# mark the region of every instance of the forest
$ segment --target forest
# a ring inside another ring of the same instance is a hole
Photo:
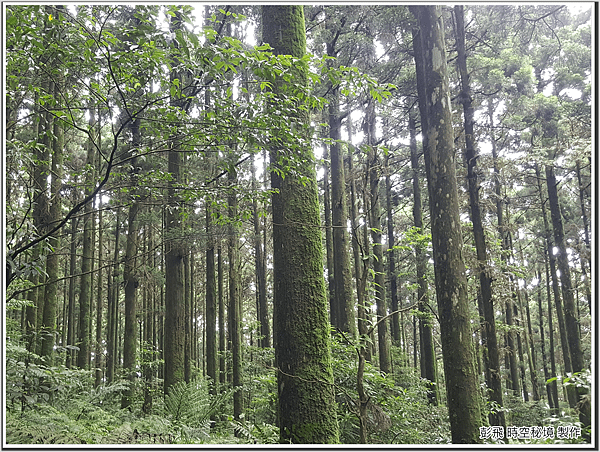
[[[594,444],[592,382],[593,332],[592,63],[594,3],[354,5],[142,4],[4,5],[5,102],[3,186],[5,283],[3,445],[32,444],[200,444],[211,445],[320,444],[588,444]]]

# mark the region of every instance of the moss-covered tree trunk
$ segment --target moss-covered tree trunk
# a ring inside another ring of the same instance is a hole
[[[480,443],[479,428],[482,424],[479,386],[476,372],[467,291],[465,267],[462,255],[462,236],[460,224],[457,187],[453,144],[452,115],[450,102],[443,21],[441,6],[411,6],[411,10],[417,18],[424,51],[427,115],[428,119],[427,138],[427,150],[429,162],[426,166],[430,201],[430,209],[437,301],[439,314],[448,406],[453,443]]]
[[[271,174],[271,186],[278,191],[273,196],[274,297],[274,341],[277,370],[280,438],[281,442],[326,444],[337,443],[339,439],[331,364],[330,335],[323,268],[323,257],[317,187],[313,153],[308,144],[291,143],[284,145],[273,143],[271,149],[271,165],[278,169],[289,146],[296,145],[294,150],[298,157],[293,164],[297,174],[287,174],[284,179],[278,171]],[[262,7],[263,40],[271,45],[275,54],[303,58],[306,46],[303,7],[299,5],[279,5]],[[306,84],[306,65],[298,65],[295,83],[301,86]],[[301,127],[309,125],[306,113],[299,109],[297,119]],[[290,87],[279,85],[274,88],[276,94]]]

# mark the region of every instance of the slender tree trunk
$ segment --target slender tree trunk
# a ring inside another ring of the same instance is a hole
[[[550,378],[557,378],[554,339],[554,334],[552,312],[552,307],[550,289],[550,278],[548,262],[546,261],[545,265],[546,269],[546,289],[548,312],[548,317],[549,347],[551,370]],[[558,389],[557,380],[555,379],[550,383],[550,387],[554,404],[553,414],[558,415],[560,408],[558,394]]]
[[[258,206],[257,195],[253,200],[254,245],[255,257],[256,288],[257,302],[257,311],[258,321],[260,325],[260,338],[259,343],[262,348],[270,348],[270,331],[268,311],[265,257],[266,251],[263,247],[261,232],[261,221]],[[256,189],[257,182],[256,179],[256,167],[253,157],[253,173],[252,180],[253,188]]]
[[[397,279],[395,261],[395,243],[394,230],[393,207],[391,181],[389,163],[389,153],[385,158],[385,162],[386,174],[385,179],[387,220],[388,256],[388,277],[390,281],[390,287],[391,311],[394,312],[398,310],[398,296]],[[391,337],[394,342],[398,343],[400,339],[400,331],[399,314],[397,313],[390,316]]]
[[[75,345],[76,332],[75,313],[75,286],[76,278],[75,276],[77,260],[77,230],[78,218],[74,217],[71,220],[70,235],[69,233],[70,241],[69,274],[71,277],[69,278],[68,301],[68,311],[67,344],[71,346]],[[71,348],[67,351],[66,362],[66,367],[71,368],[75,363],[75,350]],[[75,205],[77,201],[77,190],[73,190],[73,205]]]
[[[571,358],[573,371],[578,372],[583,371],[585,367],[581,347],[579,333],[578,319],[575,312],[575,305],[567,253],[565,244],[561,213],[558,199],[557,184],[553,166],[546,165],[546,178],[548,190],[548,196],[554,233],[555,245],[558,249],[557,261],[560,272],[561,287],[564,303],[565,322],[569,347]]]
[[[557,316],[564,367],[565,373],[572,373],[572,369],[571,356],[568,343],[562,304],[561,295],[556,267],[556,258],[553,251],[554,247],[554,242],[552,236],[552,231],[548,221],[545,201],[543,196],[543,192],[539,168],[536,164],[535,168],[537,179],[545,231],[546,252],[549,262],[550,271],[552,278],[552,287]],[[569,406],[574,409],[578,400],[573,386],[568,386],[567,390]]]
[[[553,397],[551,385],[546,382],[551,378],[548,368],[545,339],[544,322],[543,318],[544,314],[542,304],[542,283],[541,272],[538,268],[537,275],[538,281],[539,281],[537,293],[538,315],[540,330],[540,343],[544,374],[544,380],[549,408],[553,414],[555,410],[555,401]],[[532,340],[532,347],[533,345],[533,338]]]
[[[578,181],[581,212],[581,216],[584,228],[584,234],[585,252],[580,254],[585,254],[585,257],[580,257],[582,271],[585,280],[584,285],[589,308],[591,314],[591,294],[590,281],[587,269],[592,269],[590,246],[589,224],[586,206],[586,188],[582,182],[581,163],[578,159],[576,162],[576,170]]]
[[[102,343],[102,338],[103,298],[103,283],[102,270],[104,263],[104,255],[103,251],[104,243],[104,230],[102,204],[101,200],[102,194],[98,198],[98,205],[99,209],[98,216],[98,264],[97,287],[96,312],[96,324],[95,347],[95,380],[94,387],[98,387],[102,384],[103,370],[103,362],[102,358],[104,354],[104,347]]]
[[[341,120],[339,110],[339,87],[332,87],[329,109],[329,138],[334,141],[329,145],[331,161],[331,207],[333,248],[334,292],[334,302],[337,319],[333,325],[352,336],[356,336],[356,324],[354,312],[354,299],[351,279],[349,253],[349,242],[347,228],[348,215],[343,158],[340,142],[341,136]],[[327,43],[328,55],[335,56],[335,52],[331,43]]]
[[[206,362],[207,374],[211,379],[213,385],[211,391],[215,391],[217,379],[217,339],[216,334],[217,312],[217,294],[215,264],[215,249],[212,222],[212,210],[210,206],[211,200],[207,198],[206,201],[205,217],[208,242],[206,252]]]
[[[506,261],[509,248],[507,242],[508,233],[504,224],[503,211],[503,200],[501,190],[500,175],[496,145],[496,142],[492,134],[491,138],[492,144],[493,167],[495,176],[494,185],[494,189],[496,197],[496,206],[498,229],[500,237],[502,250],[501,257],[503,264],[503,272],[505,272]],[[513,334],[510,330],[505,332],[505,341],[506,345],[505,358],[510,374],[510,379],[507,383],[507,388],[511,389],[518,394],[519,390],[518,376],[516,360],[516,351]],[[512,304],[512,300],[507,300],[505,307],[505,322],[509,327],[513,325]],[[488,101],[488,114],[491,128],[493,124],[494,111],[492,102]]]
[[[484,328],[482,332],[484,353],[484,363],[486,370],[486,381],[489,399],[495,402],[499,407],[503,406],[501,379],[495,320],[495,310],[493,304],[490,269],[488,262],[488,256],[479,199],[479,192],[480,188],[476,166],[479,155],[477,155],[474,134],[474,110],[472,103],[471,90],[467,65],[464,19],[464,7],[457,4],[454,8],[456,23],[458,57],[457,59],[461,82],[461,90],[460,97],[462,101],[464,117],[465,145],[464,157],[466,162],[471,219],[472,223],[478,263],[481,302],[483,310],[484,322]],[[490,413],[490,424],[506,427],[506,423],[503,411]]]
[[[419,102],[426,102],[428,122],[427,129],[426,167],[430,200],[432,237],[438,310],[440,319],[441,335],[447,393],[447,398],[453,443],[480,443],[479,428],[482,424],[480,402],[468,302],[466,274],[461,248],[463,242],[461,234],[454,158],[452,120],[442,12],[440,6],[410,6],[417,19],[424,52],[423,56],[415,54],[415,59],[424,57],[426,92],[426,99],[420,98]]]
[[[219,332],[219,381],[222,386],[224,385],[226,377],[226,358],[225,360],[226,348],[225,313],[224,291],[223,270],[223,256],[220,243],[217,249],[218,260],[217,258],[217,272],[218,304],[219,316],[218,320]]]
[[[437,405],[438,394],[435,371],[435,354],[432,330],[433,315],[429,307],[428,283],[426,274],[427,258],[422,246],[418,244],[415,246],[416,274],[418,286],[417,293],[419,310],[421,314],[419,319],[420,325],[421,360],[422,364],[421,377],[428,380],[428,396],[430,404]],[[421,190],[419,178],[419,159],[416,138],[416,127],[414,113],[409,112],[409,126],[411,157],[411,164],[413,176],[413,221],[418,233],[423,234]]]
[[[231,341],[233,376],[233,387],[236,391],[233,396],[234,410],[234,419],[241,420],[243,407],[242,392],[242,370],[241,329],[242,315],[240,307],[241,301],[241,282],[238,259],[238,229],[236,225],[238,218],[238,205],[234,185],[236,180],[234,174],[229,173],[230,191],[228,197],[228,213],[229,219],[228,232],[229,240],[228,247],[229,269],[229,302],[230,322],[229,329],[231,336]]]
[[[555,245],[558,249],[557,261],[560,272],[561,287],[564,301],[564,309],[565,325],[573,372],[583,372],[586,368],[584,362],[580,339],[579,320],[577,316],[570,273],[570,268],[567,255],[562,222],[562,217],[558,197],[557,184],[553,166],[546,165],[546,178],[548,190],[548,196],[554,233]],[[571,396],[577,400],[579,412],[579,418],[585,428],[591,424],[591,409],[590,404],[584,397],[589,390],[581,386],[573,389],[573,385],[568,387],[572,391],[577,393]]]
[[[52,356],[56,333],[57,300],[59,261],[59,238],[57,234],[49,238],[49,244],[52,250],[46,258],[47,285],[45,287],[43,311],[41,326],[42,342],[41,355],[49,358]],[[60,193],[62,186],[63,160],[64,134],[63,126],[57,121],[53,121],[54,138],[52,145],[51,183],[50,188],[52,198],[49,204],[48,214],[49,212],[48,222],[52,223],[61,219],[62,197]],[[61,78],[54,85],[54,93],[55,99],[60,99],[64,85]]]
[[[79,305],[79,333],[78,342],[79,350],[77,358],[77,366],[87,370],[90,352],[90,313],[91,291],[91,275],[93,255],[92,240],[93,229],[92,220],[92,207],[91,203],[87,203],[84,208],[83,222],[84,222],[81,275],[80,280]],[[88,148],[87,153],[87,164],[93,167],[94,159],[94,146],[91,140],[87,143]],[[93,171],[86,174],[85,187],[85,196],[89,195],[93,181]],[[90,118],[90,125],[95,124],[95,119],[94,106],[89,108]]]
[[[383,256],[381,215],[379,186],[380,164],[376,149],[371,148],[369,152],[370,192],[371,196],[370,223],[373,252],[374,260],[373,265],[376,303],[377,307],[377,317],[378,321],[384,318],[387,314],[385,292],[385,270]],[[384,319],[378,325],[379,367],[381,371],[387,374],[392,372],[388,327],[388,322]]]
[[[139,283],[136,274],[136,263],[138,232],[137,217],[139,210],[139,202],[133,201],[129,208],[128,219],[128,225],[125,256],[123,277],[125,298],[124,300],[125,312],[125,323],[123,337],[123,368],[126,374],[126,378],[130,380],[132,385],[135,380],[136,374],[136,353],[137,321],[136,290]],[[121,403],[121,408],[127,408],[132,404],[133,390],[129,390],[124,393]]]
[[[168,154],[168,171],[171,177],[168,183],[168,200],[166,212],[166,234],[168,238],[165,245],[165,306],[164,329],[164,391],[166,395],[172,385],[185,380],[185,322],[185,301],[184,282],[185,278],[184,257],[187,251],[185,243],[182,237],[183,204],[177,193],[178,185],[183,182],[182,171],[183,161],[178,142],[174,139]],[[180,31],[183,26],[180,13],[175,11],[175,16],[171,18],[170,28],[172,32]],[[181,106],[182,99],[174,97],[170,100],[173,106]],[[175,70],[171,75],[171,81],[183,78]],[[179,46],[175,39],[173,45],[175,49]]]
[[[119,265],[118,261],[119,249],[120,227],[120,209],[117,209],[115,224],[115,238],[113,264],[112,272],[109,273],[109,282],[107,290],[108,294],[107,319],[107,356],[106,361],[107,383],[111,383],[114,379],[116,356],[116,350],[117,346],[116,341],[117,317],[118,307],[117,309],[118,291],[118,275]]]
[[[323,184],[324,190],[323,199],[325,227],[325,242],[326,254],[327,276],[329,304],[330,318],[331,325],[337,325],[339,314],[337,307],[335,293],[335,278],[333,248],[333,233],[331,213],[331,194],[329,176],[330,171],[328,162],[329,156],[328,147],[325,151],[323,168],[324,170]]]
[[[375,293],[378,321],[387,316],[385,285],[385,269],[383,255],[381,213],[380,188],[379,184],[382,166],[377,150],[373,145],[375,138],[375,115],[373,103],[369,103],[365,123],[365,134],[367,138],[367,142],[370,147],[368,157],[370,198],[369,223],[371,231]],[[389,331],[387,319],[378,323],[379,370],[387,374],[392,372]]]
[[[189,383],[191,379],[191,367],[192,363],[191,348],[191,298],[192,286],[190,266],[190,259],[191,251],[189,247],[187,251],[184,255],[183,261],[184,269],[184,348],[184,382]]]
[[[367,298],[366,289],[368,273],[368,261],[361,251],[364,250],[367,244],[362,244],[360,240],[358,218],[356,177],[353,173],[353,146],[349,143],[348,150],[348,163],[351,191],[351,215],[350,215],[352,235],[352,245],[354,260],[354,266],[357,296],[357,304],[358,332],[361,337],[366,336],[368,332]],[[365,346],[364,353],[364,357],[367,362],[371,362],[371,346]],[[350,117],[347,122],[349,141],[351,144],[352,130],[352,122]]]
[[[278,389],[280,442],[328,444],[339,441],[331,363],[329,322],[327,317],[326,296],[322,267],[323,260],[317,185],[312,151],[308,145],[294,150],[301,154],[295,165],[299,175],[305,178],[301,183],[294,174],[286,174],[285,179],[277,172],[271,172],[271,187],[278,190],[272,198],[274,266],[274,341],[278,374]],[[262,6],[263,40],[271,45],[276,55],[287,54],[299,58],[304,56],[306,47],[303,7],[299,5]],[[286,149],[279,148],[271,147],[271,166],[278,168]],[[297,67],[297,85],[306,86],[306,66]],[[308,116],[299,108],[297,118],[302,126],[308,125]],[[283,87],[276,87],[276,96]]]

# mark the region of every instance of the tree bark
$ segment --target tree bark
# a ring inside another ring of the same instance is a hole
[[[356,324],[354,312],[353,294],[350,269],[349,250],[349,242],[347,228],[348,215],[343,158],[340,142],[341,138],[341,119],[339,109],[340,95],[338,86],[332,86],[330,95],[328,116],[329,126],[329,137],[332,141],[329,147],[331,162],[331,209],[333,246],[334,294],[334,303],[337,316],[336,321],[333,325],[352,336],[356,336]],[[336,57],[335,42],[326,42],[328,56]]]
[[[41,355],[50,358],[53,352],[56,334],[57,300],[59,261],[59,247],[60,241],[58,233],[48,239],[52,251],[47,255],[46,262],[47,283],[45,287],[43,313],[41,328],[42,340]],[[62,203],[62,196],[60,192],[62,185],[63,162],[64,130],[59,121],[53,120],[52,158],[50,191],[52,198],[49,204],[48,215],[48,222],[52,223],[60,219]],[[54,99],[60,99],[64,85],[61,76],[54,84]]]
[[[386,174],[385,178],[387,221],[387,233],[388,241],[387,245],[388,263],[388,277],[390,281],[390,289],[391,311],[394,312],[398,310],[398,295],[397,280],[395,260],[395,244],[394,229],[393,206],[391,176],[390,178],[389,157],[389,153],[385,158],[385,162]],[[390,316],[391,337],[394,342],[398,343],[400,340],[400,329],[399,314],[397,313]]]
[[[536,163],[535,168],[538,184],[538,190],[540,195],[540,199],[545,231],[546,253],[552,279],[552,286],[560,338],[565,373],[572,373],[571,355],[569,349],[569,345],[565,326],[564,313],[562,305],[561,295],[556,267],[556,257],[553,252],[554,246],[554,242],[552,236],[552,231],[547,218],[546,200],[544,200],[540,171]],[[577,401],[577,396],[572,386],[568,386],[567,390],[569,406],[575,408]]]
[[[84,207],[83,223],[84,221],[81,275],[80,280],[79,311],[79,331],[78,342],[79,350],[77,358],[77,366],[87,370],[90,352],[90,313],[91,291],[91,275],[93,254],[92,241],[92,205],[88,202]],[[86,173],[85,186],[85,197],[90,194],[93,181],[93,171]],[[94,159],[94,146],[91,140],[87,143],[88,148],[87,153],[87,164],[93,167]],[[90,126],[94,125],[96,120],[93,106],[88,110],[90,113]]]
[[[479,393],[471,331],[465,268],[462,256],[462,247],[453,143],[452,117],[449,92],[443,20],[440,6],[410,6],[411,10],[417,19],[425,53],[426,99],[420,98],[420,102],[426,102],[428,122],[426,131],[428,159],[426,165],[430,202],[433,250],[437,298],[447,392],[447,399],[453,443],[480,443],[479,428],[482,424]]]
[[[164,391],[166,395],[171,386],[185,380],[185,333],[184,302],[185,298],[184,287],[184,257],[186,253],[185,242],[181,236],[182,232],[183,205],[177,193],[178,187],[182,180],[182,158],[177,140],[173,140],[168,155],[168,171],[171,177],[168,183],[168,197],[166,209],[166,228],[165,233],[168,238],[165,244],[165,306],[164,329]],[[170,29],[174,32],[181,29],[183,25],[180,13],[175,12],[175,16],[171,18]],[[182,100],[174,97],[170,100],[173,106],[180,106]],[[171,80],[180,79],[181,75],[176,72],[171,72]],[[172,44],[175,48],[179,45],[175,39]]]
[[[421,312],[419,323],[422,368],[421,377],[428,381],[428,399],[431,404],[437,405],[438,394],[435,371],[435,354],[432,330],[433,315],[429,307],[428,283],[426,274],[427,264],[427,257],[422,246],[418,244],[415,246],[416,274],[418,286],[417,293],[419,311]],[[416,123],[413,112],[409,112],[409,126],[411,157],[411,165],[413,176],[413,220],[419,234],[423,234],[421,190],[419,178],[419,159],[416,138]]]
[[[370,193],[369,225],[371,231],[376,307],[378,321],[387,316],[385,282],[386,275],[383,256],[381,213],[380,186],[379,187],[382,165],[377,150],[373,145],[375,141],[375,114],[373,102],[369,101],[364,126],[366,141],[369,147],[368,156],[369,187]],[[392,372],[392,368],[390,348],[390,340],[388,328],[388,318],[378,323],[377,332],[378,337],[379,367],[380,371],[388,374]]]
[[[217,312],[217,293],[215,263],[215,250],[212,219],[211,199],[207,197],[206,200],[205,218],[208,241],[206,252],[206,291],[205,295],[206,299],[206,365],[207,375],[212,381],[211,391],[215,391],[218,379],[217,372],[218,365],[217,360],[217,338],[216,334]]]
[[[338,442],[339,438],[334,397],[330,350],[330,335],[322,265],[323,261],[317,187],[313,153],[309,146],[302,146],[294,151],[301,154],[299,161],[294,162],[296,171],[305,178],[302,182],[293,174],[287,174],[283,179],[278,171],[271,174],[271,186],[278,191],[273,194],[274,301],[274,341],[278,374],[279,425],[281,442],[329,444]],[[299,5],[283,6],[262,6],[263,40],[271,45],[275,54],[291,55],[300,58],[304,56],[306,47],[303,7]],[[278,168],[286,149],[273,144],[270,150],[272,167]],[[306,67],[300,64],[297,68],[296,85],[306,86]],[[298,110],[298,120],[301,126],[308,126],[308,117],[302,110]],[[276,96],[284,87],[277,85]]]
[[[125,299],[124,298],[125,314],[125,321],[123,337],[123,368],[127,378],[133,386],[136,375],[136,352],[137,320],[136,291],[138,284],[135,265],[137,250],[138,229],[137,228],[137,217],[139,210],[139,202],[133,201],[129,208],[125,258],[123,275]],[[121,408],[126,408],[131,405],[133,393],[132,389],[124,392],[121,404]]]
[[[367,313],[368,309],[366,305],[367,301],[366,286],[368,274],[368,261],[363,254],[367,244],[362,244],[360,240],[358,218],[357,195],[356,178],[353,172],[353,146],[349,144],[348,149],[348,173],[350,178],[351,206],[351,215],[350,215],[352,235],[352,247],[353,251],[355,279],[357,291],[357,303],[358,333],[361,337],[367,335],[369,321]],[[364,351],[364,357],[367,362],[371,362],[371,347],[366,345]],[[349,138],[349,143],[352,143],[352,122],[350,117],[347,122],[347,126]]]
[[[557,261],[560,272],[561,287],[564,304],[565,323],[573,371],[578,372],[583,371],[585,367],[580,341],[578,320],[576,313],[570,271],[566,249],[562,220],[558,198],[557,184],[553,166],[546,165],[546,178],[548,190],[548,197],[554,234],[554,243],[558,250]]]
[[[467,175],[471,218],[477,257],[481,300],[484,318],[483,343],[486,374],[489,399],[495,402],[499,407],[503,406],[501,379],[495,320],[495,311],[493,303],[490,272],[488,262],[488,255],[479,200],[479,177],[476,167],[478,158],[474,136],[474,109],[472,105],[471,89],[467,64],[467,59],[465,39],[464,8],[461,4],[454,6],[456,24],[457,46],[458,56],[457,60],[461,82],[461,91],[459,96],[462,101],[464,117],[465,147],[464,157],[467,168]],[[506,428],[506,423],[503,411],[492,411],[490,415],[490,425],[500,425]]]
[[[266,250],[263,246],[261,231],[261,221],[258,206],[257,195],[253,200],[254,245],[255,257],[256,288],[257,302],[257,311],[258,321],[260,325],[260,338],[259,343],[262,348],[270,348],[270,331],[267,300],[267,294],[266,271],[265,258]],[[253,188],[256,189],[256,165],[253,157],[253,173],[252,180]]]
[[[238,220],[238,212],[237,197],[233,187],[230,187],[230,191],[228,197],[228,214],[229,218],[228,231],[229,240],[228,247],[229,269],[229,302],[230,322],[229,329],[231,337],[233,387],[236,391],[233,396],[234,408],[234,419],[241,420],[242,410],[242,377],[241,322],[242,320],[240,307],[241,299],[241,288],[238,258],[238,229],[236,224]],[[235,183],[235,176],[231,173],[228,175],[231,186]]]

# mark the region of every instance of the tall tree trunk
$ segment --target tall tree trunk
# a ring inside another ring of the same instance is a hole
[[[426,132],[427,136],[426,165],[430,201],[432,237],[436,287],[447,393],[447,399],[453,443],[480,443],[479,428],[482,424],[480,402],[470,321],[465,266],[462,257],[462,236],[460,224],[453,144],[452,116],[450,103],[443,20],[440,6],[410,6],[417,19],[425,55],[415,55],[415,59],[424,57],[426,92],[426,99],[420,98],[418,102],[426,102],[428,122]]]
[[[352,245],[354,260],[354,268],[357,293],[357,304],[358,332],[360,336],[364,338],[368,333],[369,323],[367,311],[367,296],[366,291],[368,272],[368,259],[362,254],[367,244],[361,243],[360,238],[358,219],[357,193],[356,178],[353,172],[353,146],[349,144],[348,149],[348,173],[350,178],[351,206],[350,218],[351,222],[352,238]],[[364,357],[367,362],[371,362],[371,347],[367,345],[364,349]],[[352,143],[352,122],[349,117],[347,121],[347,126],[349,138],[349,143]]]
[[[155,284],[147,282],[145,287],[146,307],[144,314],[144,335],[143,339],[144,343],[143,367],[144,385],[144,400],[142,408],[143,413],[148,414],[152,413],[153,401],[154,371],[153,366],[155,359],[154,327],[155,323],[155,312],[154,307],[156,292]],[[152,226],[144,227],[144,233],[146,245],[146,264],[148,268],[156,268],[156,262],[154,247],[154,238]]]
[[[303,181],[293,174],[286,174],[285,179],[277,172],[271,172],[271,186],[278,191],[272,197],[274,266],[274,340],[278,378],[280,442],[328,444],[339,443],[331,362],[330,337],[322,264],[323,260],[317,185],[312,151],[308,145],[294,150],[300,154],[295,166]],[[262,6],[263,40],[271,45],[275,54],[291,55],[300,59],[304,56],[306,47],[303,7],[299,5]],[[279,168],[286,148],[270,148],[272,167]],[[296,85],[307,86],[306,66],[297,66]],[[298,119],[301,127],[308,125],[308,115],[298,108]],[[276,97],[283,87],[276,86]]]
[[[184,324],[184,382],[189,383],[191,379],[191,368],[192,364],[191,347],[191,303],[192,281],[190,261],[191,250],[189,246],[187,251],[184,255]]]
[[[558,248],[557,261],[560,272],[561,287],[564,303],[565,323],[573,371],[578,372],[583,371],[585,367],[581,347],[579,333],[578,319],[575,312],[575,305],[569,265],[564,236],[561,213],[558,198],[557,184],[553,166],[546,165],[546,178],[548,190],[548,197],[551,213],[554,235],[554,244]]]
[[[49,244],[52,250],[46,258],[47,285],[45,287],[43,313],[41,328],[42,340],[41,355],[50,358],[53,352],[56,334],[57,300],[59,261],[59,238],[57,233],[49,239]],[[60,192],[62,187],[64,132],[62,124],[55,120],[53,124],[52,160],[50,189],[52,198],[49,204],[48,224],[61,220],[62,196]],[[64,84],[61,76],[54,84],[54,99],[60,99]]]
[[[217,312],[217,291],[216,280],[215,257],[215,250],[212,220],[211,200],[207,197],[206,202],[205,217],[207,234],[206,265],[206,345],[206,363],[207,375],[212,381],[211,391],[215,391],[218,379],[217,372],[217,339],[216,334]]]
[[[243,407],[242,390],[242,356],[241,329],[242,315],[240,307],[241,303],[241,290],[240,265],[238,259],[238,229],[236,225],[238,218],[238,205],[234,185],[236,181],[236,177],[233,173],[229,173],[230,191],[228,197],[228,214],[229,218],[228,231],[229,240],[228,247],[229,269],[229,302],[230,322],[229,329],[231,336],[232,366],[233,387],[236,391],[233,396],[234,410],[234,419],[241,420]]]
[[[478,158],[474,136],[474,110],[472,103],[471,90],[467,65],[464,19],[464,7],[457,4],[454,8],[456,23],[456,27],[458,58],[457,59],[461,82],[461,90],[460,97],[463,106],[465,139],[465,151],[464,156],[467,169],[467,175],[470,204],[470,210],[478,264],[481,302],[484,316],[484,328],[482,332],[484,353],[484,363],[486,370],[486,381],[489,399],[495,402],[499,407],[503,406],[501,379],[495,320],[495,310],[493,304],[490,269],[488,262],[488,255],[479,200],[479,192],[480,188],[476,166]],[[500,425],[506,428],[506,422],[503,411],[492,411],[489,416],[491,425]]]
[[[137,375],[136,368],[137,309],[137,288],[139,284],[136,266],[136,257],[138,250],[138,242],[139,228],[137,218],[140,208],[140,204],[137,197],[139,193],[137,187],[137,175],[133,170],[129,177],[133,188],[133,194],[128,214],[128,225],[123,276],[124,288],[125,325],[124,329],[123,352],[123,367],[127,379],[131,381],[130,389],[124,392],[121,402],[121,408],[127,408],[132,404],[133,390],[133,383]],[[132,150],[140,144],[140,119],[137,118],[129,124],[132,137]],[[137,158],[133,157],[132,164],[135,168]]]
[[[505,227],[503,215],[503,201],[500,180],[500,173],[498,165],[498,158],[495,138],[491,135],[492,147],[493,167],[495,176],[494,185],[494,189],[496,197],[497,226],[500,237],[502,250],[501,257],[503,264],[503,272],[505,272],[507,254],[510,249],[507,242],[508,232]],[[512,331],[509,329],[505,334],[505,340],[506,344],[505,357],[510,373],[510,379],[507,383],[507,388],[512,389],[515,393],[519,394],[519,386],[516,359],[516,350]],[[507,299],[505,307],[505,322],[509,327],[513,325],[513,318],[512,301]],[[492,101],[488,101],[488,113],[490,124],[490,128],[493,127],[494,110]]]
[[[562,304],[561,295],[556,267],[556,257],[553,252],[554,246],[554,242],[552,236],[552,231],[547,218],[546,201],[544,198],[539,167],[535,164],[536,175],[538,182],[538,189],[540,196],[540,200],[545,231],[546,252],[549,262],[550,271],[552,279],[552,286],[560,337],[561,347],[563,357],[564,369],[565,374],[573,372],[571,358],[565,325],[564,314]],[[573,386],[568,386],[567,390],[569,406],[574,409],[578,400]]]
[[[93,253],[92,242],[93,227],[92,222],[92,204],[88,202],[84,207],[84,212],[83,219],[84,225],[83,238],[82,261],[80,282],[79,303],[79,331],[78,342],[79,350],[77,358],[77,366],[83,369],[87,369],[90,353],[90,310],[92,278],[91,277]],[[87,164],[93,167],[95,159],[94,145],[91,137],[87,145]],[[94,171],[86,172],[85,187],[85,197],[90,194],[93,181]],[[90,127],[95,124],[95,117],[94,106],[89,108],[90,118]]]
[[[421,245],[415,245],[416,272],[418,286],[417,293],[419,311],[421,312],[420,319],[420,334],[422,371],[420,376],[427,380],[429,402],[437,406],[438,394],[435,371],[435,354],[432,330],[433,314],[429,307],[428,283],[426,274],[427,258],[425,251]],[[413,176],[413,221],[418,233],[423,234],[421,190],[419,178],[419,158],[416,137],[416,123],[412,109],[409,113],[409,126],[411,157],[411,165]]]
[[[219,383],[223,386],[226,379],[226,358],[225,360],[226,348],[225,311],[224,292],[223,254],[220,242],[217,249],[217,287],[219,318],[218,317],[219,337]]]
[[[378,323],[377,327],[379,355],[379,370],[387,374],[392,372],[390,341],[388,329],[387,313],[385,287],[385,269],[383,255],[381,213],[380,188],[379,184],[382,166],[377,150],[373,145],[375,138],[375,117],[374,106],[371,101],[368,107],[365,122],[365,134],[369,147],[368,160],[370,191],[370,208],[369,223],[371,231],[375,293]]]
[[[69,279],[68,300],[68,308],[67,313],[68,317],[67,338],[67,344],[71,346],[75,345],[76,330],[75,319],[75,285],[76,279],[75,275],[76,269],[77,257],[76,253],[77,249],[77,228],[78,218],[72,217],[69,237],[71,241],[70,246],[69,269],[69,275],[72,275]],[[66,363],[66,367],[71,368],[75,363],[75,350],[71,348],[67,350]],[[73,190],[73,206],[76,202],[77,190]]]
[[[557,184],[553,166],[546,164],[546,178],[548,190],[548,196],[554,233],[555,245],[558,249],[557,261],[560,272],[561,287],[564,301],[564,312],[566,332],[571,359],[572,369],[575,373],[584,371],[586,368],[581,347],[579,327],[579,320],[577,316],[570,273],[570,268],[567,255],[562,222],[562,217],[558,197]],[[589,390],[580,386],[575,389],[579,412],[579,418],[584,427],[588,427],[591,422],[590,403],[585,401],[585,396]],[[569,388],[573,388],[572,384]]]
[[[591,314],[591,294],[590,281],[587,270],[592,268],[590,246],[589,224],[586,206],[586,188],[582,182],[581,165],[580,160],[576,160],[576,170],[578,182],[581,213],[584,229],[584,234],[585,252],[580,254],[585,254],[585,257],[580,257],[582,272],[585,280],[584,285],[589,308]]]
[[[551,371],[550,378],[554,378],[550,385],[551,394],[554,401],[552,413],[558,415],[560,408],[558,396],[558,392],[556,364],[554,341],[554,334],[552,312],[552,307],[550,289],[550,278],[548,261],[545,262],[546,273],[546,290],[548,313],[549,350],[550,357]]]
[[[103,331],[102,325],[103,309],[103,283],[102,270],[104,263],[103,243],[104,237],[104,230],[102,204],[102,194],[98,198],[98,254],[97,294],[96,305],[96,324],[95,347],[95,360],[94,364],[95,370],[95,378],[94,387],[98,387],[102,384],[103,370],[102,371],[103,362],[102,358],[104,354],[104,347],[102,343]]]
[[[118,261],[119,251],[120,227],[120,209],[117,208],[115,223],[115,238],[113,264],[112,272],[109,273],[107,318],[107,356],[106,361],[107,383],[113,383],[116,364],[116,357],[117,343],[116,338],[118,303],[118,279],[119,265]]]
[[[131,389],[124,392],[121,402],[121,408],[127,408],[132,404],[133,390],[133,383],[137,374],[136,371],[136,353],[137,321],[136,290],[139,283],[137,278],[136,263],[138,231],[137,222],[137,217],[139,210],[139,202],[133,201],[129,208],[128,219],[128,224],[125,256],[123,277],[124,283],[124,291],[125,321],[123,337],[123,367],[126,377],[131,383]]]
[[[342,331],[348,333],[352,336],[356,336],[356,324],[354,312],[354,301],[350,269],[349,250],[349,242],[347,228],[348,215],[343,158],[340,142],[341,138],[341,119],[339,109],[340,98],[339,93],[339,87],[333,86],[331,90],[331,95],[329,105],[329,137],[332,141],[329,147],[331,162],[331,207],[333,248],[334,292],[334,302],[337,319],[333,325]],[[329,56],[336,56],[335,43],[327,42],[327,51]]]
[[[325,241],[326,257],[327,273],[328,295],[329,301],[330,321],[332,325],[337,325],[339,315],[336,302],[335,291],[333,244],[333,233],[331,213],[331,194],[329,177],[330,169],[327,161],[329,158],[329,150],[328,147],[325,151],[323,168],[324,172],[323,183],[323,199],[325,227]]]
[[[261,231],[261,221],[258,206],[257,196],[254,196],[253,201],[254,248],[255,254],[256,291],[257,299],[257,315],[260,326],[260,338],[259,343],[262,348],[270,348],[270,331],[268,311],[267,298],[266,270],[265,259],[266,250],[263,246]],[[257,167],[253,156],[253,167],[252,184],[255,191],[257,186],[256,175]]]
[[[168,183],[168,197],[166,213],[166,234],[168,238],[165,247],[165,306],[164,329],[164,391],[166,395],[172,385],[185,380],[185,324],[188,319],[184,319],[185,303],[184,283],[185,279],[184,257],[187,253],[185,242],[181,236],[183,229],[183,204],[177,192],[179,185],[183,182],[182,169],[183,160],[180,152],[178,140],[173,139],[168,155],[168,171],[171,177]],[[183,28],[181,15],[177,10],[171,18],[170,28],[173,33]],[[171,105],[181,107],[184,99],[172,96]],[[176,79],[180,81],[183,75],[174,70],[171,74],[171,83]],[[178,41],[173,39],[174,59],[178,60],[177,53]]]
[[[389,153],[385,158],[385,163],[386,173],[385,180],[387,220],[388,256],[388,277],[390,281],[390,294],[391,304],[390,308],[392,312],[398,311],[398,296],[397,279],[395,261],[395,245],[394,228],[393,209],[392,188],[389,164]],[[391,337],[397,344],[400,340],[400,331],[399,314],[397,313],[390,316]]]

